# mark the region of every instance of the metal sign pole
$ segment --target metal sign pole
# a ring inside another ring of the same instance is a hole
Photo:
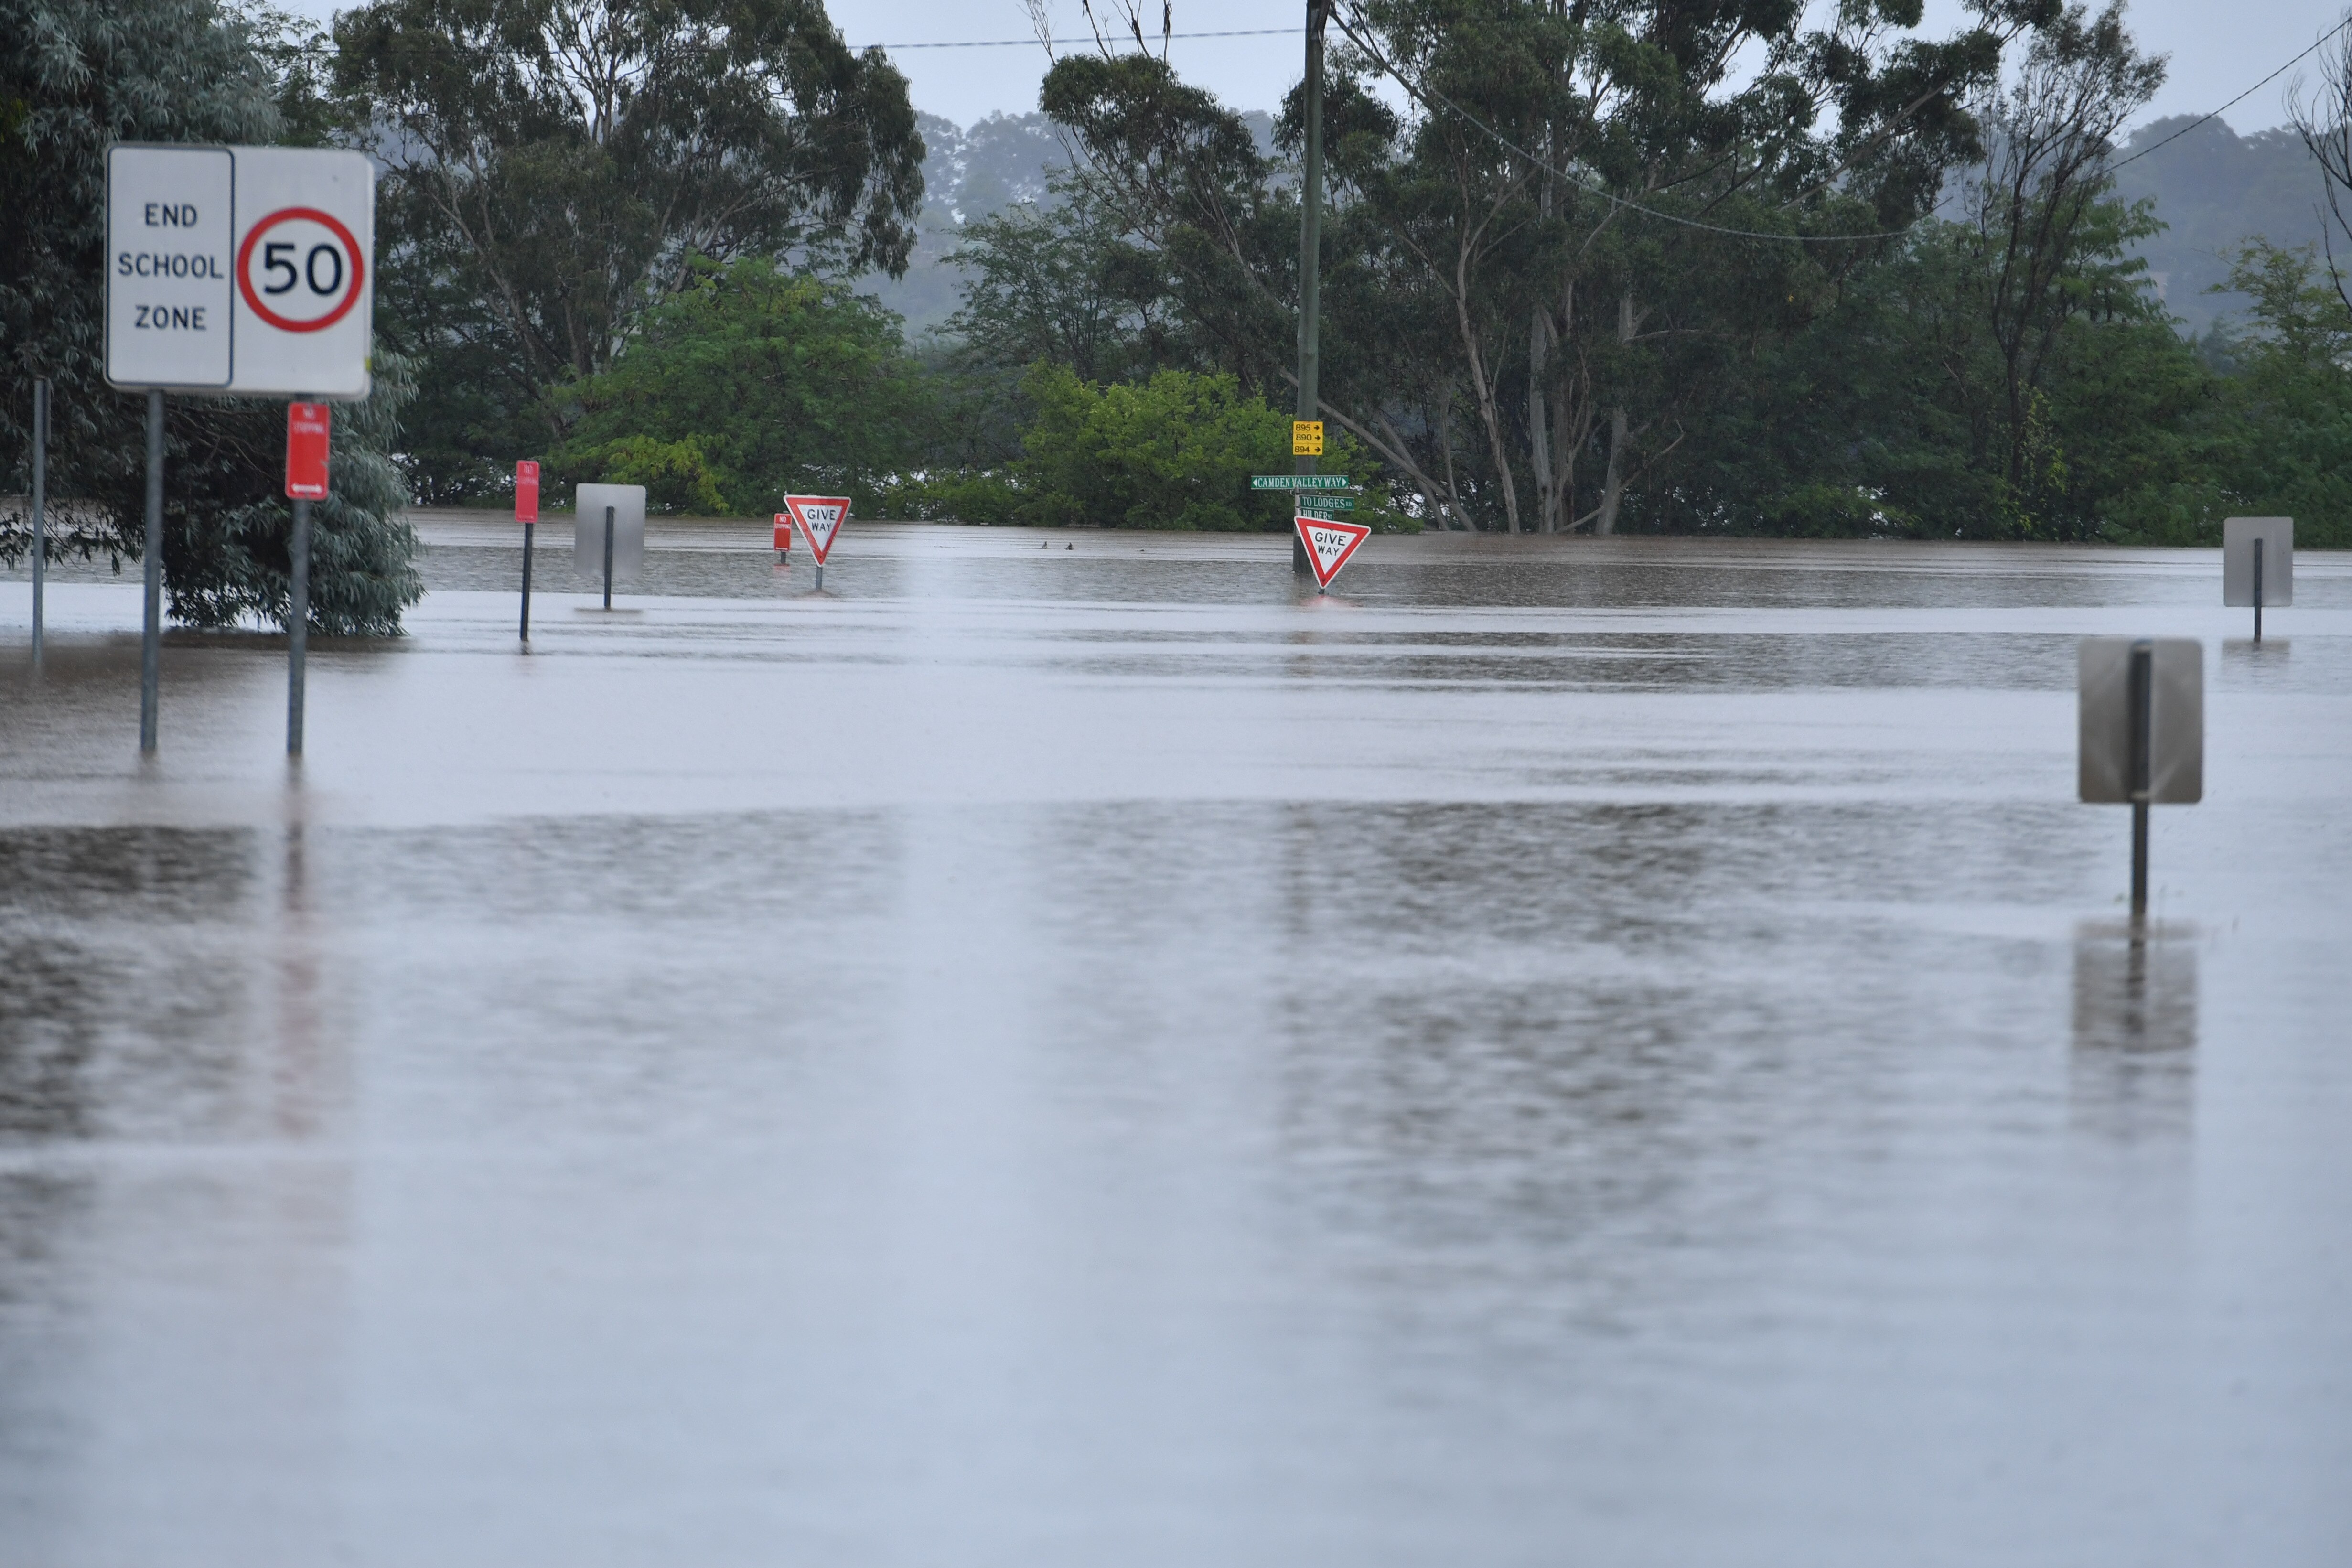
[[[1323,178],[1322,109],[1325,36],[1328,0],[1307,0],[1303,100],[1305,141],[1301,195],[1300,275],[1301,306],[1297,344],[1297,420],[1319,419],[1319,241]],[[1294,532],[1294,571],[1311,571],[1305,544]],[[1312,456],[1295,458],[1294,471],[1304,476],[1317,473],[1320,464]]]
[[[2262,641],[2262,617],[2263,603],[2263,568],[2264,541],[2258,534],[2252,542],[2252,604],[2254,622],[2253,641],[2258,644]]]
[[[2127,783],[2133,812],[2131,914],[2135,923],[2144,920],[2147,900],[2148,833],[2151,779],[2153,679],[2154,644],[2142,639],[2132,647],[2127,698],[2131,722]]]
[[[536,523],[526,521],[522,565],[520,613],[520,640],[527,645],[529,636],[533,536]]]
[[[142,660],[141,752],[152,753],[157,750],[160,664],[164,438],[164,396],[160,389],[149,389],[147,411],[147,477],[144,562],[144,600]]]
[[[604,584],[604,609],[609,611],[612,606],[612,586],[614,537],[614,508],[608,506],[604,509],[604,520],[603,558]]]
[[[45,514],[46,487],[46,448],[47,438],[50,383],[45,377],[35,381],[31,479],[32,535],[32,658],[37,668],[43,655],[46,538]]]
[[[289,672],[287,750],[289,756],[300,757],[303,750],[307,627],[309,606],[310,553],[311,501],[299,499],[293,501],[293,521],[289,546],[290,568],[290,605],[289,622]]]

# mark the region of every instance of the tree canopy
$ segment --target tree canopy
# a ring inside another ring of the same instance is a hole
[[[463,397],[429,402],[416,441],[415,476],[429,495],[456,499],[501,483],[498,465],[475,454],[546,446],[565,431],[551,389],[605,373],[653,310],[692,282],[696,261],[789,256],[834,269],[904,269],[921,205],[923,147],[904,79],[878,50],[852,53],[816,0],[379,0],[337,17],[332,76],[348,136],[381,159],[379,330],[432,381],[462,384]]]

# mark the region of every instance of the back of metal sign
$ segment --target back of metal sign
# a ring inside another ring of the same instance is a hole
[[[614,582],[634,580],[643,563],[646,489],[638,485],[582,484],[576,488],[575,569],[590,582],[602,581],[604,511],[608,505],[614,509],[613,570]]]
[[[2293,520],[2289,518],[2259,518],[2232,517],[2224,520],[2224,606],[2252,606],[2254,603],[2254,541],[2263,540],[2263,605],[2267,608],[2291,605],[2293,598]]]
[[[2085,803],[2130,803],[2133,731],[2131,666],[2134,649],[2144,647],[2150,650],[2148,801],[2157,804],[2194,804],[2202,798],[2202,646],[2196,639],[2107,637],[2084,639],[2079,649],[2079,797]]]

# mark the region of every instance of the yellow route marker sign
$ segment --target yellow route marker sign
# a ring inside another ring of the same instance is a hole
[[[1293,424],[1293,456],[1324,456],[1324,422],[1319,420],[1295,420]]]

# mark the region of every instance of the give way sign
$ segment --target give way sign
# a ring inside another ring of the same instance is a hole
[[[816,563],[822,567],[841,527],[847,520],[850,505],[849,498],[827,498],[799,496],[786,496],[787,510],[807,541]]]
[[[1363,540],[1372,531],[1369,526],[1298,514],[1294,521],[1319,587],[1327,588]]]

